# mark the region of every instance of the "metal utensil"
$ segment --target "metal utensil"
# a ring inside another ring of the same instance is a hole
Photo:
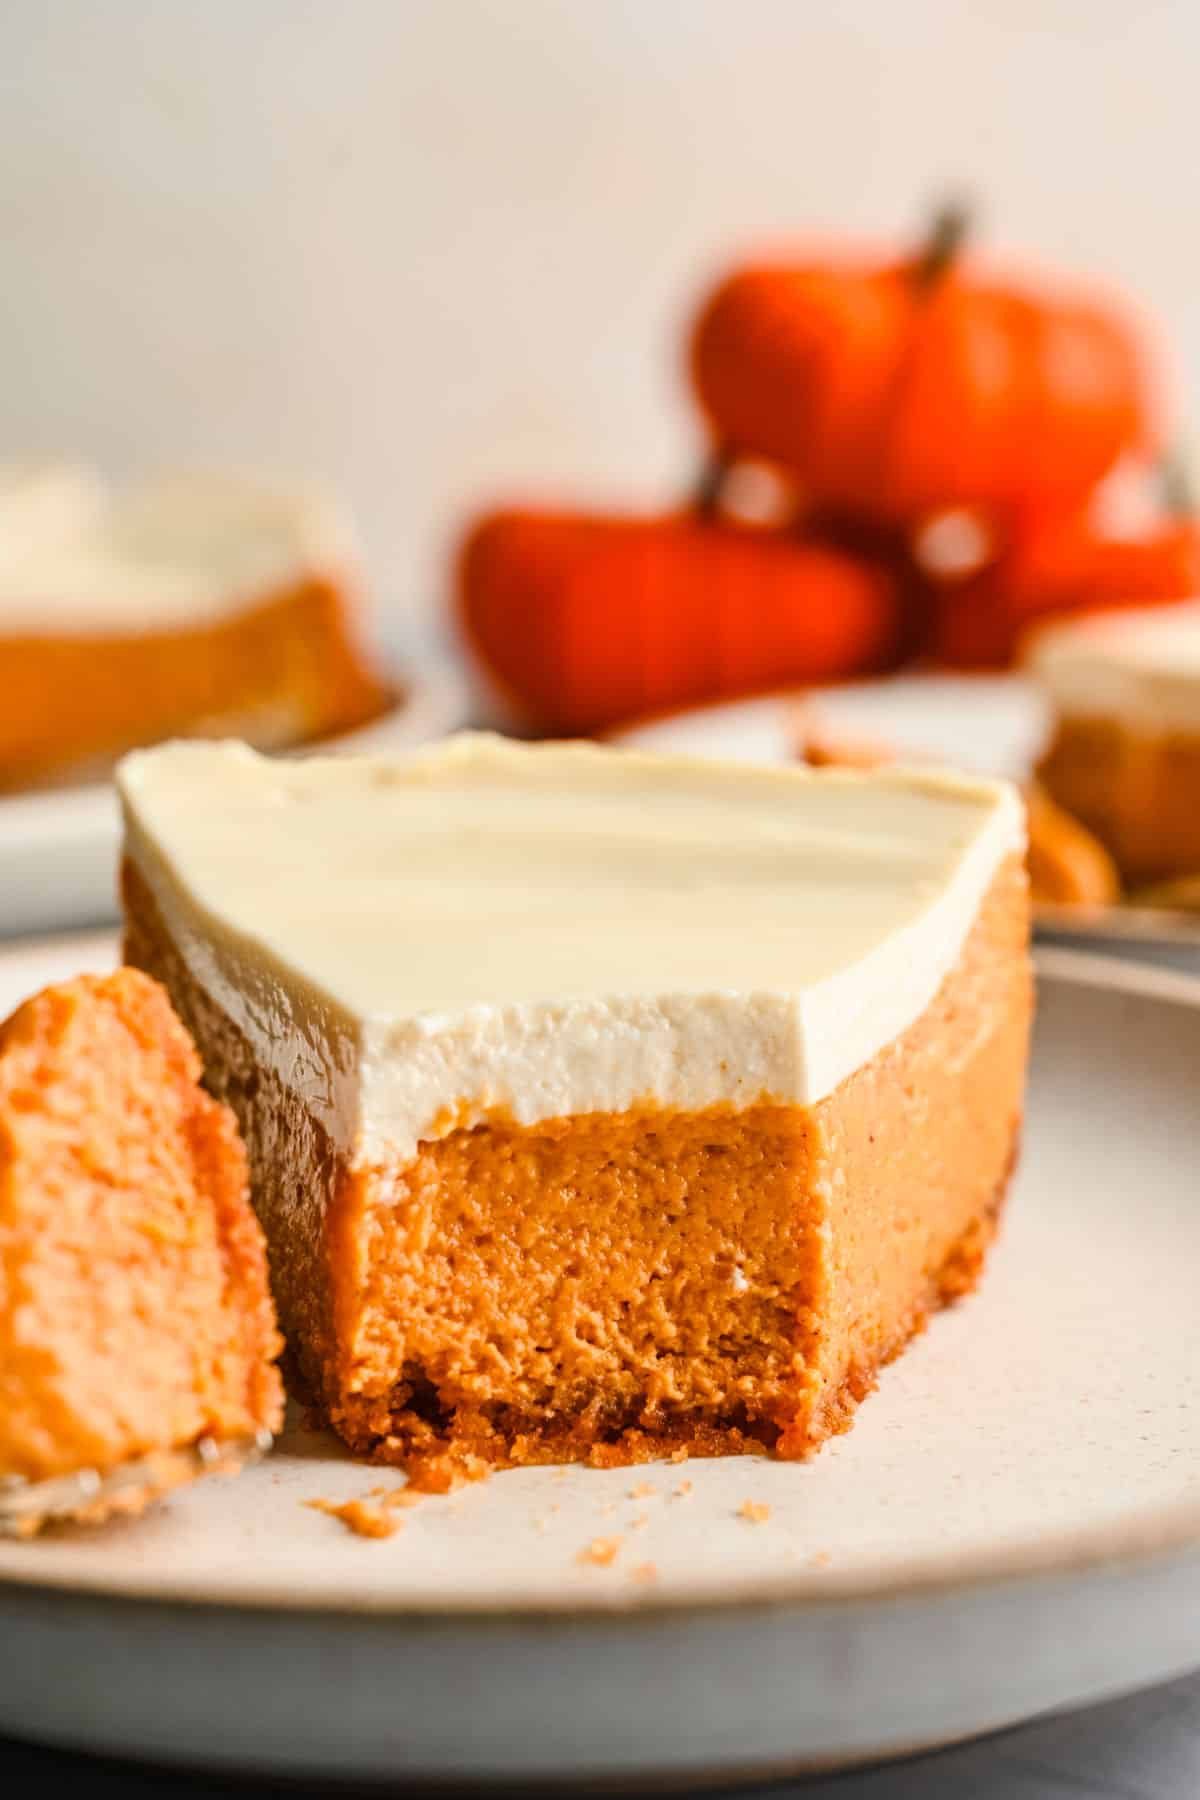
[[[104,1472],[91,1467],[36,1482],[17,1475],[0,1476],[0,1536],[31,1538],[45,1525],[63,1521],[94,1522],[118,1512],[136,1512],[164,1493],[206,1474],[231,1473],[264,1455],[273,1443],[272,1433],[261,1429],[251,1437],[221,1440],[206,1434],[192,1444],[131,1459]]]

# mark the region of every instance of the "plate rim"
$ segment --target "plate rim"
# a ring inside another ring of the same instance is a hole
[[[830,696],[872,692],[899,684],[916,686],[936,683],[975,684],[999,687],[1029,683],[1020,669],[954,669],[912,666],[881,675],[852,677],[824,682],[784,684],[773,683],[701,701],[679,703],[641,712],[594,733],[599,740],[617,744],[637,733],[670,726],[674,722],[739,708],[773,703],[792,706]]]
[[[96,1600],[289,1615],[394,1618],[430,1626],[458,1621],[583,1621],[778,1612],[790,1608],[846,1608],[917,1601],[987,1588],[1015,1588],[1026,1582],[1125,1571],[1200,1554],[1200,1480],[1195,1493],[1088,1532],[1084,1543],[1069,1525],[1037,1540],[969,1553],[969,1564],[932,1555],[891,1574],[873,1573],[871,1567],[782,1570],[767,1591],[760,1576],[715,1593],[661,1594],[652,1589],[578,1592],[528,1602],[500,1596],[491,1601],[452,1596],[407,1603],[388,1594],[355,1596],[301,1594],[282,1580],[249,1593],[216,1583],[207,1594],[161,1580],[151,1589],[126,1580],[117,1582],[37,1567],[37,1540],[21,1547],[30,1557],[28,1568],[0,1570],[0,1601],[8,1590],[52,1592]],[[1034,949],[1037,981],[1121,994],[1200,1012],[1200,976],[1122,961],[1114,957],[1057,947]],[[74,936],[84,943],[109,934],[87,933],[0,944],[0,964],[52,947],[61,952]]]

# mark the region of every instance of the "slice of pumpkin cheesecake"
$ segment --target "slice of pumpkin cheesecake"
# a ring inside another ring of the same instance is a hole
[[[1055,801],[1083,822],[1112,855],[1123,876],[1135,887],[1195,875],[1200,861],[1200,600],[1166,606],[1097,613],[1049,625],[1033,635],[1026,648],[1026,666],[1054,711],[1054,728],[1039,769],[1039,778]]]
[[[759,1444],[801,1458],[837,1430],[930,1313],[976,1283],[1017,1151],[1031,1004],[1023,812],[1009,786],[923,772],[759,769],[572,744],[525,746],[469,734],[415,755],[269,762],[239,744],[175,744],[124,761],[126,957],[163,981],[201,1050],[209,1086],[241,1122],[283,1326],[321,1409],[353,1449],[404,1465],[440,1455],[496,1463],[632,1460],[679,1448],[716,1454]]]
[[[83,468],[32,465],[0,471],[0,672],[6,701],[0,712],[0,791],[94,777],[126,750],[184,732],[196,737],[241,734],[264,749],[283,748],[362,725],[385,709],[388,695],[360,645],[360,596],[352,534],[338,507],[324,493],[221,476],[169,476],[114,498]]]

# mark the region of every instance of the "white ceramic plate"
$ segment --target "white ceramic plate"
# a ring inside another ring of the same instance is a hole
[[[117,801],[109,783],[96,784],[0,798],[0,936],[64,929],[111,920],[116,914],[115,882],[119,829]],[[389,712],[367,728],[320,744],[322,752],[409,747],[453,730],[463,723],[469,710],[465,684],[452,669],[404,678],[404,698]]]
[[[692,1778],[847,1762],[942,1742],[1172,1676],[1200,1662],[1200,1333],[1197,1329],[1200,984],[1054,952],[1045,954],[1024,1161],[1002,1238],[980,1294],[945,1316],[885,1375],[851,1431],[805,1466],[750,1457],[621,1471],[521,1470],[408,1510],[397,1538],[362,1541],[303,1501],[354,1497],[396,1477],[349,1462],[332,1439],[292,1429],[269,1461],[235,1480],[204,1482],[141,1520],[0,1549],[0,1731],[127,1754],[346,1776]],[[0,953],[0,1012],[41,982],[111,959],[111,939],[94,937]],[[594,1537],[620,1538],[611,1567],[576,1560]],[[771,1507],[763,1524],[738,1516],[745,1499]]]
[[[966,675],[916,674],[799,693],[780,694],[692,709],[612,733],[613,741],[653,748],[771,763],[794,761],[805,729],[834,741],[875,743],[921,760],[937,760],[978,774],[1001,775],[1020,782],[1028,778],[1049,730],[1048,711],[1036,689],[1020,675]],[[1038,910],[1039,933],[1064,942],[1079,942],[1194,968],[1200,963],[1200,919],[1184,914],[1130,907],[1083,910],[1045,907]]]

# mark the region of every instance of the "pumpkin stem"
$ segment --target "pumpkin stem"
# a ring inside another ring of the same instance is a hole
[[[1184,458],[1176,447],[1164,453],[1158,465],[1158,471],[1162,501],[1169,515],[1189,517],[1196,512],[1196,497],[1190,474]]]
[[[727,451],[715,450],[708,455],[694,486],[691,503],[693,509],[701,519],[711,519],[716,513],[733,459]]]
[[[929,289],[940,280],[958,257],[970,226],[970,213],[965,205],[957,202],[948,202],[935,213],[924,244],[918,253],[913,266],[913,282],[918,289]]]

